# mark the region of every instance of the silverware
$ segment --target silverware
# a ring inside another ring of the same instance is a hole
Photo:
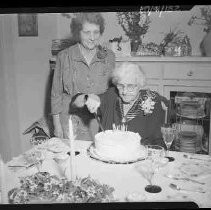
[[[26,169],[27,169],[36,165],[40,163],[42,161],[38,161],[34,163],[26,166],[27,165],[9,165],[7,166],[12,168],[13,167],[22,167]]]
[[[101,130],[104,131],[105,131],[100,121],[99,116],[95,113],[93,113],[95,117],[95,118],[97,121]]]
[[[25,167],[27,166],[21,165],[8,165],[8,167]]]
[[[196,192],[203,193],[207,193],[205,191],[194,189],[191,190],[191,189],[182,188],[175,184],[171,183],[170,183],[169,187],[175,190],[180,191],[180,190],[185,191]]]
[[[211,162],[211,159],[206,159],[208,160],[199,158],[189,156],[189,155],[184,154],[183,157],[189,159],[193,159],[203,161]]]
[[[201,184],[202,185],[206,184],[204,182],[200,182],[196,180],[188,178],[189,177],[176,177],[172,175],[168,174],[170,175],[164,175],[165,177],[170,178],[175,180],[179,180],[190,181],[194,183]]]

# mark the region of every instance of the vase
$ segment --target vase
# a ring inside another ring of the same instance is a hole
[[[200,48],[203,56],[211,57],[211,31],[209,31],[205,36],[200,45]]]
[[[130,43],[131,45],[131,54],[134,55],[135,55],[139,48],[139,47],[142,43],[143,42],[139,39],[140,40],[132,39]]]

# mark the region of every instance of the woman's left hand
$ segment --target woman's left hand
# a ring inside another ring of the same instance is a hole
[[[99,108],[100,104],[100,100],[99,96],[98,96],[94,94],[88,94],[88,97],[86,102],[85,103],[85,104],[90,112],[92,113],[96,113],[98,108]]]

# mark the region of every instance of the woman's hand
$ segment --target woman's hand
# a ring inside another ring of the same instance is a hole
[[[99,96],[98,96],[94,94],[88,94],[88,97],[85,103],[85,104],[90,112],[92,113],[96,113],[98,108],[99,108],[100,104],[100,100]]]

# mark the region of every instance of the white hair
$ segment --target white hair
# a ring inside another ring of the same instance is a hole
[[[127,75],[132,74],[137,78],[137,83],[142,87],[144,87],[146,84],[146,77],[144,72],[141,67],[137,64],[129,62],[123,62],[122,64],[114,69],[112,73],[112,81],[115,85],[123,78],[127,77]]]

